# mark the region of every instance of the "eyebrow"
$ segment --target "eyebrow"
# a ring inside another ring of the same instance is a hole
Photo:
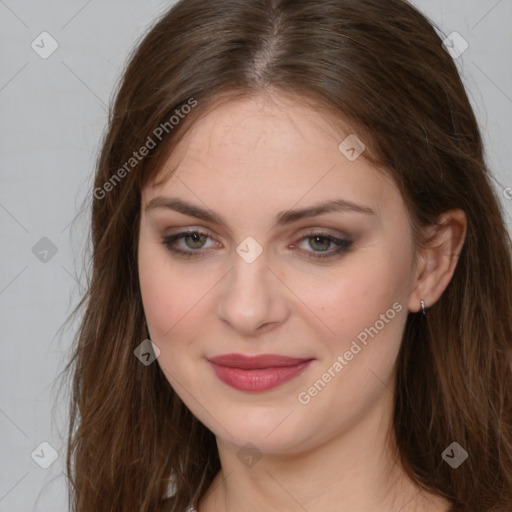
[[[275,226],[281,226],[293,223],[305,218],[309,218],[332,212],[355,212],[370,215],[375,215],[375,213],[370,207],[361,205],[342,199],[333,199],[306,207],[305,208],[284,210],[278,213],[274,218]],[[220,225],[227,226],[227,224],[221,216],[211,210],[203,208],[178,198],[169,198],[157,196],[146,205],[145,210],[147,212],[154,209],[163,208],[173,210],[182,214]]]

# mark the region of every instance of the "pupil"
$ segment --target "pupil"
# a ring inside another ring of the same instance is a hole
[[[329,243],[326,237],[323,237],[318,236],[314,237],[314,243],[317,244],[319,240],[325,240],[327,244]],[[324,245],[323,243],[325,250],[325,242]],[[320,242],[319,245],[322,245]]]
[[[192,244],[199,244],[201,243],[201,237],[204,236],[198,233],[193,233],[188,236],[192,239]],[[194,245],[195,248],[196,245]]]

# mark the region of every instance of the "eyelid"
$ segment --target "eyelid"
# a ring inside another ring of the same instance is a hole
[[[311,251],[303,249],[298,249],[299,257],[305,257],[318,262],[326,262],[334,260],[349,252],[353,249],[354,242],[353,237],[344,234],[340,236],[334,235],[328,232],[330,230],[323,228],[308,228],[308,232],[296,236],[295,241],[288,245],[287,248],[294,248],[308,239],[315,238],[321,238],[328,239],[330,244],[333,244],[330,250],[320,251]],[[188,237],[187,235],[197,234],[203,236],[217,244],[222,243],[218,241],[205,230],[190,227],[182,228],[179,232],[164,236],[161,242],[169,252],[179,257],[191,260],[205,258],[211,252],[211,248],[186,249],[182,249],[175,246],[178,241]]]
[[[311,236],[321,234],[325,236],[331,236],[334,238],[340,238],[353,240],[354,236],[345,231],[341,231],[337,229],[333,228],[317,227],[312,228],[307,228],[305,233],[299,229],[299,234],[295,236],[300,236],[301,238],[305,236]]]
[[[325,236],[331,236],[334,238],[342,238],[351,240],[355,237],[346,231],[341,231],[335,228],[317,227],[310,227],[306,228],[299,228],[293,236],[294,239],[321,234]],[[181,227],[173,228],[171,232],[164,231],[162,237],[169,237],[177,234],[190,233],[197,233],[205,235],[214,240],[220,242],[219,237],[216,235],[209,229],[202,226],[188,226],[186,227]]]
[[[165,230],[163,231],[162,238],[170,237],[176,235],[184,234],[188,233],[192,234],[196,233],[200,234],[205,235],[212,239],[212,240],[219,241],[218,237],[210,230],[201,226],[189,226],[185,227],[177,227],[169,231]]]

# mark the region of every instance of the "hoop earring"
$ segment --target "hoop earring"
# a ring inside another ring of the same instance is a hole
[[[426,315],[426,311],[425,304],[423,300],[420,300],[421,310],[421,312],[424,314],[422,315]]]

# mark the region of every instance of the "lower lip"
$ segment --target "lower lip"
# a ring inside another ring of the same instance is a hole
[[[302,373],[314,360],[308,360],[294,366],[284,367],[276,367],[248,370],[237,368],[222,366],[209,361],[215,373],[220,380],[236,389],[244,391],[265,391],[276,387],[288,381]]]

